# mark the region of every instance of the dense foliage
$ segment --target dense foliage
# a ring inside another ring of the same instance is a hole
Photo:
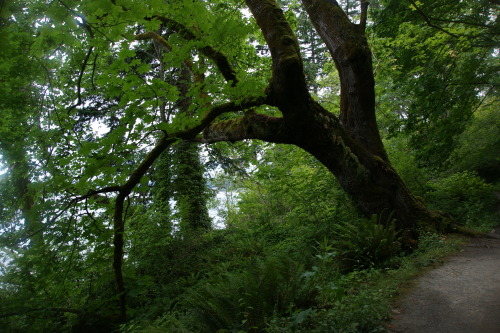
[[[271,77],[271,51],[251,14],[242,1],[72,1],[31,1],[13,0],[0,3],[0,246],[0,328],[11,332],[382,332],[397,280],[454,248],[432,229],[412,231],[421,237],[405,244],[406,231],[397,229],[393,211],[383,210],[367,218],[327,168],[309,154],[295,146],[217,138],[213,144],[198,134],[213,111],[221,122],[260,116],[273,120],[281,114],[277,107],[252,102],[263,98]],[[498,6],[491,1],[418,1],[372,0],[366,26],[374,61],[377,121],[390,159],[407,186],[431,208],[448,213],[458,225],[485,232],[495,226],[500,163],[500,124],[498,114]],[[278,1],[300,44],[306,82],[312,97],[334,114],[339,113],[340,79],[326,48],[299,1]],[[364,1],[337,1],[351,21],[362,24]]]

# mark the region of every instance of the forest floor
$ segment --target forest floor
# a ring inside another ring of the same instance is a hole
[[[500,239],[489,239],[482,238],[470,240],[459,253],[448,258],[445,263],[427,272],[412,282],[407,292],[404,292],[394,305],[392,322],[388,325],[389,332],[400,333],[500,333]],[[496,228],[495,233],[500,235],[500,228]]]

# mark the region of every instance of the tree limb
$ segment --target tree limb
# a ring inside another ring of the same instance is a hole
[[[81,90],[81,82],[83,78],[83,75],[87,65],[89,59],[92,53],[94,47],[92,45],[87,52],[86,56],[84,59],[79,75],[77,82],[77,103],[68,108],[67,112],[68,116],[72,110],[78,106],[82,105]]]
[[[439,26],[435,25],[432,21],[417,5],[414,0],[408,0],[415,9],[423,18],[426,22],[428,26],[429,26],[445,33],[455,38],[458,38],[459,36],[444,29]]]
[[[256,113],[252,111],[247,113],[243,116],[235,119],[220,122],[210,125],[204,130],[202,138],[198,138],[192,141],[207,143],[211,143],[223,141],[233,142],[248,139],[256,139],[276,143],[292,143],[292,138],[287,132],[284,119]]]
[[[327,47],[333,59],[336,63],[340,63],[346,61],[348,56],[354,56],[355,47],[359,44],[359,29],[356,25],[352,23],[347,15],[336,1],[320,0],[301,0],[316,30]]]
[[[304,101],[309,95],[305,78],[299,44],[294,33],[286,19],[282,10],[274,0],[245,0],[246,3],[253,15],[259,27],[263,34],[271,53],[272,61],[272,75],[271,90],[270,94],[274,100],[274,105],[278,106],[282,112],[286,113],[288,105],[296,105],[298,100]]]
[[[151,31],[139,34],[138,34],[134,36],[135,40],[142,40],[153,39],[159,43],[162,46],[169,51],[171,51],[172,47],[165,38],[160,35],[154,31]]]
[[[231,82],[233,86],[237,84],[238,80],[235,73],[226,56],[219,51],[215,49],[211,46],[206,46],[199,48],[200,53],[204,55],[213,61],[222,75],[226,81]],[[157,15],[153,17],[161,21],[164,25],[180,34],[183,38],[189,41],[200,40],[190,30],[180,23],[167,17]]]
[[[364,31],[366,28],[367,19],[367,15],[369,4],[369,0],[360,0],[361,2],[361,12],[360,21],[360,25]]]

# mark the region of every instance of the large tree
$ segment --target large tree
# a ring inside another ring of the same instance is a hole
[[[365,35],[366,15],[368,2],[363,0],[360,23],[353,23],[336,1],[302,1],[316,30],[325,43],[338,70],[341,83],[340,97],[341,101],[339,118],[327,111],[312,98],[307,88],[299,45],[280,8],[273,1],[246,1],[265,38],[272,56],[272,79],[264,97],[257,102],[277,107],[283,117],[270,117],[251,112],[240,118],[224,122],[214,122],[204,129],[205,142],[254,138],[272,142],[294,144],[304,149],[316,157],[338,178],[341,185],[356,201],[365,214],[378,214],[384,210],[395,211],[399,230],[415,231],[418,223],[435,223],[440,215],[428,211],[425,207],[407,188],[390,164],[378,131],[375,115],[375,96],[371,52]]]

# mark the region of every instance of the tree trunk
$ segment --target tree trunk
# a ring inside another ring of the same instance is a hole
[[[196,143],[183,141],[174,146],[174,153],[176,176],[174,180],[175,198],[177,202],[178,213],[180,218],[180,223],[181,233],[185,235],[206,231],[211,229],[211,221],[208,213],[207,204],[206,182],[203,176],[204,167],[200,162],[199,147]]]
[[[211,223],[207,207],[207,192],[205,180],[203,176],[204,168],[200,160],[199,148],[197,144],[191,142],[183,141],[173,147],[174,166],[176,176],[174,179],[175,197],[180,218],[180,222],[181,232],[185,235],[206,231],[211,228]],[[192,78],[193,74],[185,64],[181,70],[178,85],[180,96],[178,103],[179,112],[192,117],[193,113],[190,108],[193,99],[189,97],[189,91],[192,87],[191,82],[197,83],[197,80],[203,81],[203,77],[196,77]],[[202,101],[205,96],[202,94],[200,97]]]
[[[215,123],[206,128],[204,135],[206,142],[216,141],[220,138],[235,140],[246,138],[255,138],[274,142],[295,144],[312,154],[336,176],[344,190],[352,196],[362,212],[366,215],[394,212],[397,227],[407,240],[417,237],[417,229],[422,223],[429,225],[443,222],[444,218],[439,213],[428,211],[421,201],[411,193],[392,166],[388,158],[378,131],[375,115],[375,91],[370,49],[364,33],[365,22],[353,24],[335,0],[301,0],[315,28],[327,46],[339,72],[341,84],[341,107],[339,119],[312,99],[307,89],[298,43],[283,14],[274,0],[247,0],[246,2],[263,33],[271,52],[273,63],[273,75],[265,103],[278,107],[284,118],[274,118],[256,114],[249,114],[236,121]]]

